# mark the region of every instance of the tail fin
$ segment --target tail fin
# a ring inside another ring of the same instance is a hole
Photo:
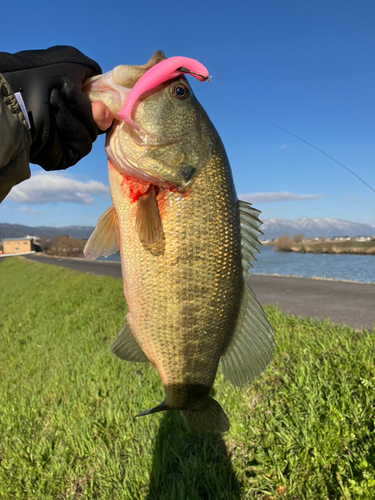
[[[225,413],[217,401],[210,397],[209,397],[206,404],[201,408],[194,410],[179,410],[188,425],[199,432],[221,433],[229,430],[230,425]]]

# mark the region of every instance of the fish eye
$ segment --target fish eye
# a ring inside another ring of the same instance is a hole
[[[172,88],[172,96],[180,100],[185,100],[189,97],[190,93],[188,86],[183,83],[175,83]]]

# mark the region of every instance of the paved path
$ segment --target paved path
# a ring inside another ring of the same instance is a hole
[[[120,263],[116,262],[100,261],[90,261],[85,259],[56,257],[48,256],[37,254],[25,255],[24,258],[39,262],[44,263],[66,267],[80,272],[113,277],[116,278],[122,278]]]
[[[275,276],[251,275],[249,279],[249,283],[261,304],[277,304],[283,312],[302,317],[308,316],[320,319],[327,318],[334,323],[347,325],[359,329],[365,328],[370,330],[375,324],[375,284],[362,284],[337,281],[318,280],[312,279]]]
[[[375,284],[362,284],[334,281],[318,280],[277,276],[250,275],[249,282],[259,301],[262,305],[277,304],[283,312],[302,317],[308,316],[319,319],[328,318],[334,323],[343,324],[359,329],[363,328],[371,329],[375,322]],[[48,257],[35,254],[24,257],[35,261],[67,267],[79,271],[99,275],[103,275],[121,278],[121,269],[119,263],[109,262],[94,262],[81,259],[67,259],[55,257]]]

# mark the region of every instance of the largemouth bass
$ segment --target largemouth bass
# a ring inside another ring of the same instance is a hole
[[[91,101],[100,99],[110,108],[115,120],[106,140],[110,192],[113,204],[101,217],[85,248],[85,257],[92,259],[120,251],[125,296],[129,310],[125,325],[112,344],[111,351],[122,360],[141,362],[148,360],[156,366],[165,389],[165,401],[152,409],[143,411],[139,415],[177,408],[191,427],[202,432],[223,432],[229,429],[229,422],[222,408],[210,395],[219,363],[224,377],[236,385],[245,384],[261,373],[271,361],[274,343],[272,330],[262,309],[246,281],[257,248],[260,223],[257,212],[250,204],[237,200],[229,162],[222,141],[207,115],[195,97],[183,73],[189,73],[189,68],[182,68],[169,79],[138,93],[129,111],[132,116],[120,116],[132,90],[142,77],[147,80],[147,72],[153,69],[155,73],[166,58],[159,50],[144,66],[118,66],[111,72],[88,80],[83,90]]]

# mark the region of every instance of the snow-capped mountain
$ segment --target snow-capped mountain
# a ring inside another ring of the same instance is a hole
[[[261,238],[262,240],[275,238],[286,233],[291,237],[296,234],[303,234],[306,238],[324,236],[328,237],[337,236],[375,236],[375,226],[350,222],[348,221],[323,218],[302,218],[294,220],[276,219],[278,218],[264,219],[260,219],[264,221],[260,228],[264,234]],[[32,227],[13,224],[0,223],[0,239],[5,238],[23,237],[28,234],[41,237],[45,236],[50,237],[66,234],[72,237],[87,239],[93,231],[95,227],[81,226],[73,226],[56,228],[54,227]]]
[[[302,218],[293,220],[289,220],[274,218],[269,219],[263,219],[263,223],[260,227],[264,234],[261,239],[272,239],[287,233],[291,237],[296,234],[303,234],[306,238],[323,236],[327,237],[340,236],[375,236],[375,226],[341,220],[325,218]]]

